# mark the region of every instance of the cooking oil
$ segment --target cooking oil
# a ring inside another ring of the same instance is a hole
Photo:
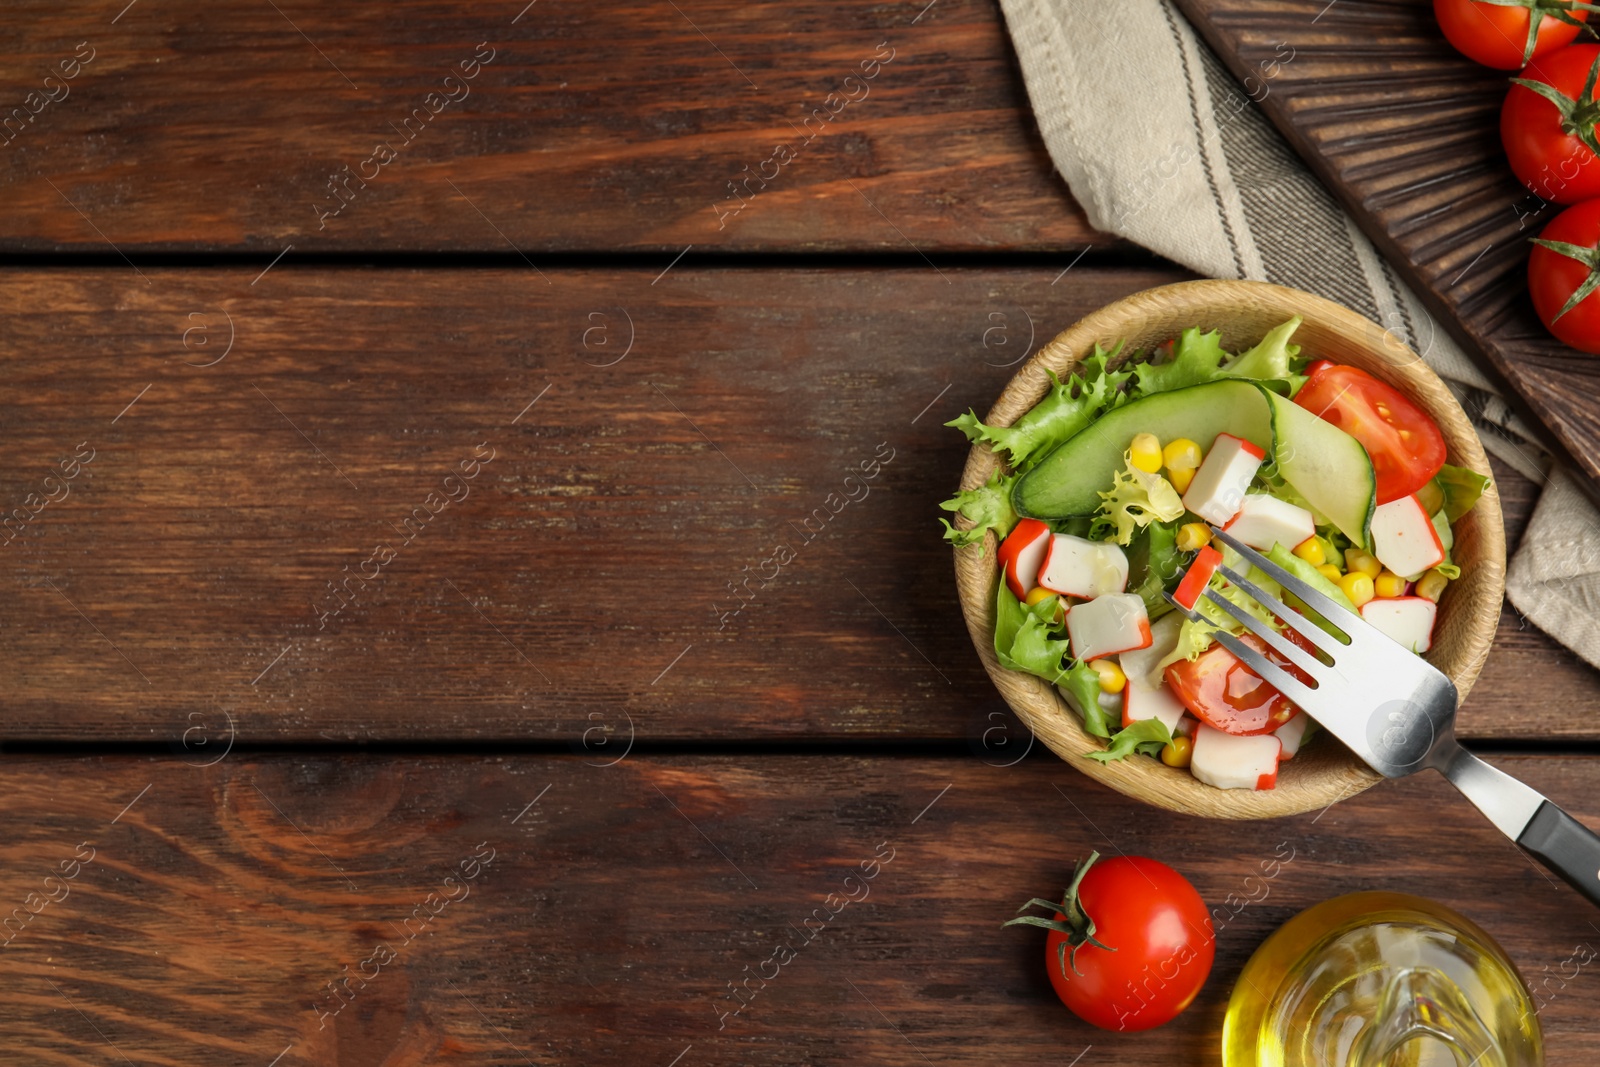
[[[1230,999],[1223,1030],[1223,1067],[1543,1067],[1542,1036],[1534,1004],[1514,966],[1487,933],[1462,916],[1434,902],[1397,893],[1364,891],[1323,902],[1291,919],[1260,946],[1241,973]]]

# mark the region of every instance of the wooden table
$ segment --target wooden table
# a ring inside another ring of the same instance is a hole
[[[1540,990],[1551,1064],[1589,1064],[1600,1054],[1596,977],[1569,961],[1600,936],[1587,905],[1530,865],[1437,778],[1383,786],[1314,816],[1238,826],[1168,816],[1098,787],[1028,741],[986,680],[964,633],[934,515],[955,483],[965,445],[942,421],[990,401],[1031,347],[1109,299],[1186,275],[1087,226],[1039,144],[997,7],[983,2],[578,5],[399,2],[341,13],[301,0],[252,5],[116,0],[72,10],[31,0],[7,8],[0,237],[7,344],[0,348],[0,498],[10,513],[0,657],[6,671],[1,1059],[25,1064],[676,1064],[1213,1063],[1230,983],[1259,940],[1300,908],[1345,891],[1380,886],[1439,898],[1490,929]],[[1150,854],[1179,866],[1220,911],[1218,965],[1197,1005],[1171,1026],[1136,1037],[1092,1031],[1054,1003],[1035,935],[998,926],[1028,895],[1053,895],[1088,850]],[[1487,669],[1459,718],[1464,736],[1582,816],[1600,817],[1594,672],[1508,611]],[[807,925],[852,868],[879,863],[869,896]],[[1238,907],[1244,877],[1280,846],[1294,855],[1264,894]],[[1538,488],[1499,468],[1514,542]],[[805,940],[777,978],[745,984],[783,939]],[[846,471],[876,460],[868,494],[837,506]],[[774,577],[745,582],[782,543],[796,556]]]

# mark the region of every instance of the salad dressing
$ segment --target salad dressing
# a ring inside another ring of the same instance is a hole
[[[1513,965],[1488,934],[1466,918],[1432,901],[1392,892],[1361,892],[1322,902],[1290,920],[1258,948],[1236,981],[1223,1029],[1223,1067],[1542,1067],[1544,1060],[1537,1010]]]

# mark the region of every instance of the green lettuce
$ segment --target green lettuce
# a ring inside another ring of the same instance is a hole
[[[1450,522],[1456,522],[1472,508],[1490,483],[1490,478],[1469,469],[1445,464],[1434,478],[1443,493],[1444,504],[1443,511]]]
[[[1119,360],[1121,343],[1108,350],[1097,344],[1090,355],[1076,365],[1065,380],[1050,373],[1051,386],[1040,401],[1008,427],[986,425],[970,410],[945,424],[961,430],[971,442],[985,444],[1006,455],[1014,468],[1022,472],[1050,451],[1088,426],[1097,416],[1134,398],[1208,382],[1224,376],[1261,378],[1274,388],[1281,382],[1291,395],[1305,379],[1297,374],[1299,348],[1286,340],[1300,323],[1297,317],[1269,332],[1257,345],[1234,358],[1221,347],[1219,332],[1188,328],[1170,345],[1170,353],[1156,356],[1160,349]]]
[[[1454,580],[1460,577],[1461,568],[1453,562],[1452,553],[1454,540],[1452,528],[1446,512],[1442,510],[1433,515],[1432,521],[1446,554],[1444,561],[1434,567],[1447,579]]]
[[[1129,455],[1124,453],[1124,470],[1116,473],[1111,491],[1099,493],[1102,503],[1091,528],[1091,539],[1104,539],[1108,533],[1117,544],[1125,546],[1131,543],[1136,532],[1152,522],[1170,522],[1184,515],[1185,507],[1176,490],[1168,480],[1159,474],[1146,472],[1132,465]]]
[[[1005,668],[1033,674],[1054,684],[1062,673],[1062,663],[1068,652],[1069,642],[1061,633],[1059,597],[1052,596],[1031,607],[1015,598],[1006,581],[998,584],[994,641],[997,657]]]
[[[1106,712],[1099,702],[1100,692],[1098,672],[1084,664],[1074,661],[1063,673],[1056,684],[1070,696],[1069,702],[1074,704],[1083,720],[1086,731],[1095,736],[1106,738],[1111,737],[1111,724]]]
[[[1163,594],[1169,584],[1181,574],[1185,567],[1187,555],[1176,548],[1178,522],[1154,523],[1147,526],[1128,551],[1129,575],[1127,590],[1140,596],[1150,620],[1153,621],[1173,609]]]
[[[1109,369],[1108,364],[1117,354],[1121,346],[1108,351],[1097,345],[1092,354],[1078,364],[1071,376],[1062,380],[1050,372],[1052,384],[1045,397],[1008,427],[996,427],[983,424],[971,410],[945,424],[961,430],[973,443],[984,443],[1007,454],[1013,466],[1024,471],[1030,462],[1081,431],[1103,411],[1120,404],[1127,397],[1121,388],[1131,376],[1130,371]]]
[[[1134,365],[1133,369],[1137,374],[1137,394],[1144,395],[1174,390],[1214,380],[1222,375],[1222,366],[1228,355],[1220,346],[1220,333],[1216,331],[1203,332],[1195,327],[1183,331],[1172,347],[1171,358],[1163,362],[1142,362]]]
[[[1268,609],[1238,587],[1231,584],[1221,574],[1220,569],[1212,578],[1209,589],[1218,593],[1226,600],[1269,625],[1276,625]],[[1242,574],[1264,591],[1281,599],[1283,589],[1277,582],[1264,573],[1252,567],[1246,569],[1242,556],[1229,546],[1216,541],[1213,547],[1218,548],[1222,556],[1222,566]],[[1209,598],[1203,595],[1196,602],[1196,609],[1215,629],[1240,630],[1244,627],[1222,608],[1211,602]]]
[[[1069,654],[1069,643],[1066,637],[1057,635],[1052,625],[1031,612],[1025,618],[1014,639],[1008,657],[1007,667],[1029,673],[1055,684],[1063,674],[1063,663]]]
[[[1158,662],[1157,671],[1164,671],[1170,664],[1185,660],[1196,660],[1213,642],[1213,635],[1220,628],[1203,619],[1196,619],[1186,617],[1180,626],[1174,649]]]
[[[970,529],[960,530],[943,518],[939,520],[945,528],[944,540],[957,547],[966,547],[975,544],[982,545],[987,532],[992,529],[998,538],[1003,539],[1017,523],[1018,517],[1012,505],[1012,490],[1018,475],[1005,475],[997,468],[985,485],[974,490],[963,491],[939,505],[941,509],[960,514],[975,524]]]
[[[1357,613],[1357,608],[1340,587],[1331,581],[1308,562],[1295,555],[1285,546],[1277,544],[1267,555],[1270,560],[1319,591],[1347,610]],[[1283,596],[1283,590],[1278,586],[1277,594]]]
[[[1169,730],[1159,719],[1152,718],[1137,721],[1119,730],[1111,738],[1106,750],[1086,753],[1087,758],[1105,762],[1123,759],[1137,752],[1153,756],[1158,755],[1161,749],[1172,740]]]
[[[1235,632],[1244,630],[1244,625],[1203,596],[1195,603],[1201,619],[1186,619],[1180,627],[1176,647],[1157,664],[1162,669],[1174,662],[1195,659],[1211,645],[1214,633],[1220,630]],[[1352,611],[1357,610],[1345,594],[1312,566],[1281,545],[1276,545],[1267,555],[1269,559],[1324,593],[1336,602]],[[1207,588],[1276,630],[1283,628],[1266,607],[1222,576],[1219,569]],[[1245,571],[1243,557],[1230,547],[1219,543],[1217,547],[1223,556],[1223,566],[1243,575],[1264,592],[1288,603],[1294,602],[1279,583],[1253,566]]]
[[[1303,320],[1297,316],[1268,332],[1258,344],[1240,355],[1220,370],[1221,375],[1262,380],[1274,380],[1288,383],[1291,396],[1306,379],[1293,373],[1293,361],[1299,356],[1300,346],[1288,342]]]
[[[1088,666],[1069,659],[1069,642],[1062,634],[1064,627],[1059,615],[1059,597],[1051,596],[1032,606],[1025,605],[1016,598],[1005,581],[998,582],[994,642],[996,654],[1002,666],[1036,676],[1063,689],[1078,710],[1087,732],[1106,739],[1111,736],[1109,720],[1098,699],[1100,691],[1098,673]]]

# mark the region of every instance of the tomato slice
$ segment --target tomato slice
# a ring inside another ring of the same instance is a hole
[[[1213,644],[1194,661],[1181,660],[1165,668],[1165,678],[1182,703],[1201,720],[1215,729],[1231,734],[1247,736],[1269,733],[1301,713],[1297,707],[1218,642]],[[1276,663],[1282,663],[1282,658],[1270,650],[1254,634],[1241,634],[1239,640]]]
[[[1435,476],[1446,461],[1446,446],[1441,433],[1430,417],[1396,389],[1355,366],[1318,362],[1294,402],[1355,437],[1365,447],[1374,467],[1378,505],[1416,493]]]

